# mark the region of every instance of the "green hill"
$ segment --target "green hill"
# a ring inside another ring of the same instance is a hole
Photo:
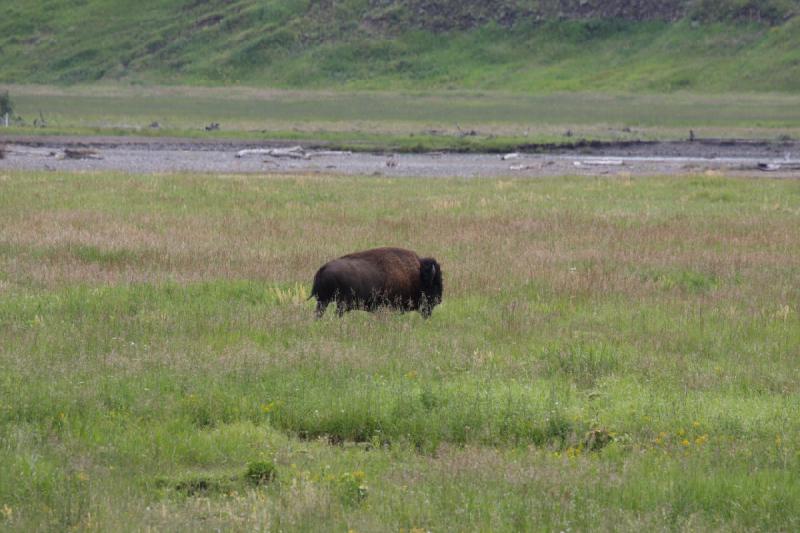
[[[293,88],[426,89],[459,88],[541,92],[570,90],[653,91],[690,90],[702,92],[747,91],[800,91],[800,16],[800,0],[495,0],[491,1],[361,0],[212,0],[149,0],[137,3],[120,0],[78,0],[72,3],[44,0],[35,2],[5,2],[0,19],[0,81],[11,83],[83,83],[101,80],[142,83],[221,85],[239,83],[250,85]]]

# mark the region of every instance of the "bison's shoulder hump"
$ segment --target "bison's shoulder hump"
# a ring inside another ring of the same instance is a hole
[[[374,260],[400,258],[418,258],[417,254],[413,251],[400,248],[390,247],[382,247],[353,253],[345,255],[340,259],[357,259]]]

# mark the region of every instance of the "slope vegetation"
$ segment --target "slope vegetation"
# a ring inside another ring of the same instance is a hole
[[[666,91],[684,89],[699,91],[795,91],[800,89],[800,33],[799,0],[615,0],[604,2],[597,0],[392,1],[370,0],[315,1],[303,0],[221,0],[209,1],[149,0],[144,6],[122,0],[84,0],[77,2],[19,2],[6,7],[0,21],[0,81],[18,83],[85,83],[99,80],[152,83],[217,85],[238,83],[289,88],[461,88],[524,91],[597,90]]]

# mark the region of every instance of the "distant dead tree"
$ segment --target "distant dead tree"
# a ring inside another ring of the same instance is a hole
[[[47,127],[47,122],[41,110],[39,110],[39,118],[35,119],[33,123],[34,127],[39,127],[43,128]]]
[[[10,96],[7,90],[0,93],[0,116],[2,119],[6,128],[9,124],[9,120],[14,114],[13,103]]]

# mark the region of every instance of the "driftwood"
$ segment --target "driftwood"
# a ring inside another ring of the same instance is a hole
[[[307,157],[321,157],[342,156],[348,156],[352,155],[352,151],[317,151],[315,152],[311,152],[307,153]]]
[[[514,152],[516,153],[509,153],[501,156],[501,160],[506,161],[506,160],[517,159],[520,157],[520,153]]]
[[[93,150],[83,149],[64,149],[64,151],[56,155],[56,159],[62,160],[65,159],[77,160],[84,159],[103,159],[97,152]]]
[[[274,157],[284,157],[296,159],[305,159],[309,158],[304,149],[300,145],[288,148],[255,149],[247,149],[241,150],[236,153],[236,157],[239,158],[251,155],[266,155]]]
[[[756,165],[756,169],[767,172],[774,171],[793,171],[800,170],[800,163],[779,163],[781,164],[773,163],[759,163]]]
[[[240,158],[253,155],[268,156],[276,158],[307,159],[318,157],[326,157],[349,156],[353,153],[349,151],[320,151],[308,152],[300,146],[294,146],[287,148],[244,149],[237,152],[235,157]]]
[[[588,166],[624,166],[624,161],[620,160],[592,160],[588,161],[576,161],[572,164],[577,167]]]
[[[240,158],[251,155],[271,155],[271,149],[244,149],[237,152],[235,157]]]

